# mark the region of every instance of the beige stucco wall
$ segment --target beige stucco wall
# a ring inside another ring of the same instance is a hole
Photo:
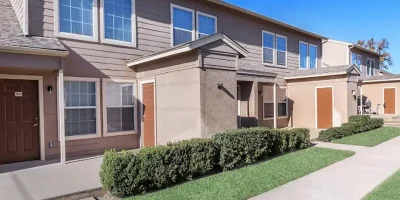
[[[202,68],[201,71],[201,107],[202,137],[209,137],[214,134],[228,130],[237,128],[237,116],[238,112],[237,99],[237,88],[236,71],[229,71],[216,69]],[[218,84],[224,84],[221,89],[218,88]]]
[[[400,106],[399,108],[400,102],[399,103],[400,97],[398,88],[400,88],[400,82],[384,82],[382,83],[363,83],[362,88],[362,94],[364,98],[364,100],[369,100],[371,101],[372,109],[375,110],[378,103],[379,104],[380,104],[379,114],[384,114],[384,110],[383,105],[384,101],[383,92],[384,88],[396,88],[396,108],[395,113],[398,114],[400,113]]]
[[[156,76],[156,101],[157,109],[156,107],[157,123],[157,144],[165,144],[169,142],[201,137],[200,106],[200,68],[193,68],[185,70],[162,74]]]
[[[333,99],[334,108],[333,112],[334,112],[333,122],[334,126],[339,126],[343,123],[347,122],[348,118],[347,113],[347,109],[348,99],[347,95],[342,92],[347,90],[347,77],[341,76],[337,76],[335,77],[328,77],[309,79],[305,79],[293,81],[288,81],[288,95],[289,99],[293,104],[292,113],[290,121],[293,127],[311,128],[312,129],[316,128],[316,87],[333,87],[333,93],[334,101]]]

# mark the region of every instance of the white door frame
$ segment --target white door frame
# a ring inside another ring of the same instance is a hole
[[[45,160],[45,151],[44,124],[44,112],[43,93],[43,77],[41,76],[22,75],[18,75],[0,74],[0,79],[5,79],[30,80],[34,80],[38,81],[38,98],[39,104],[39,126],[40,154],[40,160]]]
[[[318,89],[327,88],[332,88],[332,127],[334,127],[335,123],[335,114],[334,109],[335,105],[334,90],[334,86],[317,86],[319,87],[315,87],[315,109],[315,128],[319,130],[323,130],[322,129],[318,129],[318,114],[317,110],[318,106],[318,102],[317,95]]]
[[[144,142],[143,137],[144,139],[143,113],[143,85],[150,83],[154,83],[154,129],[155,145],[157,145],[157,114],[156,95],[156,88],[155,79],[150,79],[148,80],[143,80],[145,81],[140,80],[139,83],[139,97],[141,106],[140,107],[140,121],[141,125],[140,144],[140,148],[142,148],[144,144],[143,144]]]
[[[396,104],[397,100],[397,88],[395,87],[383,87],[382,91],[382,95],[383,103],[382,101],[383,114],[385,114],[385,110],[384,106],[385,102],[385,89],[395,89],[395,101],[394,99],[395,107],[395,113],[393,114],[397,114],[397,102]]]
[[[238,115],[238,128],[242,127],[241,126],[241,86],[239,85],[237,85],[237,92],[238,90],[237,99],[237,103],[238,105],[237,104],[238,113],[237,111]]]

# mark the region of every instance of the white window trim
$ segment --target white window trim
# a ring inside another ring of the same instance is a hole
[[[276,45],[275,44],[276,48],[276,66],[278,67],[287,68],[288,54],[287,37],[282,35],[276,34],[275,38],[276,42],[275,41]],[[285,43],[286,47],[286,51],[284,51],[278,50],[278,37],[283,38],[285,38],[286,44]],[[285,52],[285,65],[279,65],[278,62],[278,52]]]
[[[120,46],[133,47],[133,48],[137,47],[137,29],[136,24],[137,26],[136,11],[135,0],[131,0],[132,12],[131,18],[132,38],[132,42],[121,41],[112,39],[109,39],[105,38],[105,24],[104,19],[105,21],[104,4],[104,0],[100,0],[100,27],[101,39],[101,43],[106,44],[116,45]]]
[[[95,82],[96,88],[96,134],[87,135],[77,136],[66,136],[66,141],[75,140],[88,139],[93,138],[97,138],[101,137],[101,123],[100,96],[100,78],[96,78],[76,77],[71,77],[65,76],[64,79],[64,81],[80,81]],[[63,100],[64,108],[65,111],[65,100]],[[79,107],[82,108],[84,107]]]
[[[312,44],[308,44],[308,48],[310,49],[311,46],[315,47],[316,51],[315,65],[315,69],[318,68],[318,49],[317,45]],[[309,69],[311,69],[311,62],[310,51],[309,49],[308,52],[308,59],[310,60],[308,64]]]
[[[299,41],[299,68],[300,70],[304,70],[309,69],[309,44],[307,42]],[[306,68],[301,68],[301,49],[300,51],[301,44],[303,44],[307,45],[307,53],[306,64]]]
[[[192,41],[195,40],[196,36],[195,25],[196,18],[195,20],[195,11],[192,9],[191,9],[174,4],[171,3],[170,6],[170,25],[171,43],[171,47],[174,47],[174,32],[173,15],[174,17],[173,9],[175,8],[184,10],[192,13]],[[184,29],[186,31],[190,31],[185,29]]]
[[[215,16],[205,13],[197,11],[196,12],[196,39],[197,39],[201,38],[199,36],[200,33],[199,28],[200,25],[199,20],[199,15],[205,16],[206,17],[213,18],[215,21],[215,30],[214,34],[218,32],[217,25],[218,24],[217,21],[218,21],[216,16]],[[208,34],[204,34],[203,33],[201,34],[206,35]]]
[[[278,87],[281,89],[286,89],[286,116],[278,116],[277,117],[277,119],[284,119],[288,118],[288,108],[289,110],[288,103],[288,99],[289,101],[288,94],[288,87],[284,86]],[[272,120],[275,118],[273,117],[265,117],[265,104],[263,101],[263,120]],[[277,110],[277,116],[278,115],[278,108],[276,108]],[[277,107],[278,105],[280,103],[277,103]]]
[[[374,59],[372,59],[368,57],[367,58],[367,72],[366,70],[367,76],[375,76],[375,70],[374,72],[375,64],[376,64]],[[369,65],[368,67],[368,61],[372,61],[374,64],[374,68],[372,68],[371,67],[370,72],[368,75],[368,69]]]
[[[102,107],[103,111],[103,133],[104,137],[109,137],[125,135],[137,134],[138,132],[138,111],[137,113],[138,107],[138,97],[137,99],[138,92],[137,88],[138,88],[136,80],[114,80],[107,78],[103,78],[102,81],[102,99],[103,103]],[[134,84],[134,95],[135,99],[133,109],[134,107],[134,130],[132,131],[122,131],[118,132],[108,133],[108,128],[107,123],[108,125],[107,116],[107,105],[106,101],[107,95],[107,91],[106,87],[107,83],[125,83]]]
[[[277,66],[275,65],[276,61],[276,41],[275,37],[276,39],[275,33],[270,32],[265,30],[262,30],[262,39],[261,44],[262,42],[261,46],[262,50],[261,60],[262,58],[262,64],[268,66]],[[272,49],[273,51],[273,58],[272,63],[265,63],[264,60],[264,48]],[[264,46],[264,34],[269,34],[273,35],[274,39],[273,37],[273,48],[265,47]]]
[[[54,36],[58,38],[67,38],[71,39],[87,41],[92,42],[98,42],[98,9],[97,11],[98,5],[97,0],[93,0],[93,36],[80,35],[78,34],[60,32],[60,18],[59,13],[60,15],[59,8],[59,0],[54,0]]]
[[[356,59],[360,58],[360,64],[361,62],[360,66],[357,66],[361,72],[363,72],[362,65],[362,55],[356,53],[352,53],[351,58],[351,64],[353,61],[353,57],[352,56],[354,55],[358,58]]]

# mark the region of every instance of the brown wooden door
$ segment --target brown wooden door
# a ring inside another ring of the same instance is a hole
[[[317,128],[320,129],[327,129],[333,127],[333,99],[332,88],[317,88]]]
[[[0,79],[0,164],[4,164],[18,162],[34,160],[40,159],[39,120],[38,91],[38,85],[37,81],[23,80],[10,80]]]
[[[384,110],[384,114],[395,114],[395,106],[396,108],[395,101],[395,94],[396,96],[395,88],[385,88],[384,91],[384,102],[385,106]]]
[[[148,84],[143,84],[143,91],[142,89],[143,95],[143,122],[144,126],[143,127],[143,133],[144,137],[143,138],[143,142],[145,147],[150,147],[155,146],[155,116],[154,95],[154,83],[146,83]]]

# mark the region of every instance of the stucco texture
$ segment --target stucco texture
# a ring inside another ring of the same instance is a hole
[[[293,103],[292,113],[290,121],[293,127],[297,127],[315,129],[316,128],[316,88],[321,87],[333,87],[333,126],[339,126],[343,123],[347,122],[349,114],[356,112],[357,107],[353,108],[351,112],[348,112],[348,105],[353,97],[351,98],[347,95],[353,95],[349,92],[344,93],[344,92],[354,88],[354,85],[349,86],[348,80],[347,76],[334,76],[328,77],[307,79],[293,80],[288,82],[288,93],[289,101]]]
[[[384,88],[396,88],[395,90],[396,94],[395,99],[395,114],[399,114],[399,102],[400,98],[398,90],[399,87],[400,89],[400,82],[398,82],[394,81],[395,82],[370,83],[363,83],[362,88],[363,99],[364,101],[369,100],[371,101],[372,109],[372,110],[376,110],[377,103],[378,104],[380,104],[379,114],[384,114],[384,110],[383,106],[384,102]]]

